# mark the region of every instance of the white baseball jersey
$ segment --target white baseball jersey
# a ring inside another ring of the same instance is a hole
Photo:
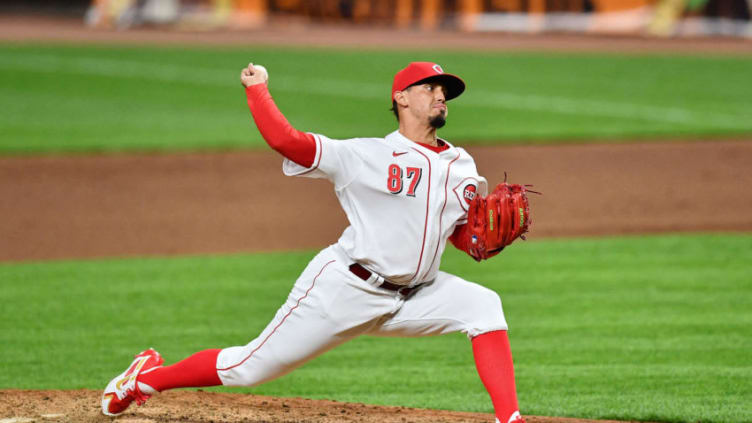
[[[464,149],[452,146],[438,153],[411,141],[396,131],[383,138],[356,138],[345,140],[335,140],[316,134],[316,154],[312,167],[306,168],[286,159],[282,165],[285,175],[326,178],[333,182],[337,196],[350,224],[339,239],[338,243],[350,258],[392,282],[411,286],[435,279],[447,240],[458,224],[465,223],[468,201],[477,193],[487,195],[487,181],[477,173],[473,159]]]
[[[312,167],[306,168],[286,159],[283,164],[284,174],[311,177],[325,177],[333,182],[339,200],[350,222],[338,242],[322,250],[307,266],[295,283],[286,301],[260,335],[246,345],[222,349],[218,357],[217,372],[225,386],[254,386],[284,375],[316,356],[355,337],[365,334],[376,336],[425,336],[461,332],[471,338],[484,333],[507,329],[500,297],[492,290],[439,270],[440,259],[447,240],[457,225],[465,222],[468,200],[478,193],[485,195],[487,190],[486,180],[478,175],[473,160],[463,149],[452,146],[438,153],[408,140],[396,131],[384,138],[357,138],[346,140],[334,140],[316,134],[316,155]],[[392,282],[408,285],[424,284],[408,298],[397,292],[385,289],[352,273],[348,267],[355,261]]]

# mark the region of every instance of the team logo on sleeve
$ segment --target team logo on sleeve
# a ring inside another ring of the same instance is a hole
[[[472,184],[467,184],[463,189],[463,197],[466,203],[469,205],[472,200],[474,200],[477,194],[477,189],[476,185],[471,183]]]
[[[453,189],[453,191],[459,206],[463,211],[467,211],[472,201],[480,194],[479,190],[480,182],[476,177],[468,177],[461,180]]]

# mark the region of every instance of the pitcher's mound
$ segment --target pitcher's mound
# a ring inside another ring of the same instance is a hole
[[[391,407],[296,398],[280,398],[243,394],[218,393],[198,391],[172,391],[153,397],[146,405],[139,407],[134,405],[117,419],[117,423],[160,423],[165,422],[202,423],[206,422],[231,423],[237,422],[250,423],[272,422],[287,423],[324,423],[347,422],[374,423],[457,423],[461,422],[478,423],[493,423],[494,417],[490,414],[420,409],[400,407]],[[0,390],[0,423],[45,422],[110,422],[112,418],[102,415],[100,408],[100,391],[85,390],[57,391]],[[527,423],[575,423],[596,421],[566,418],[526,416]],[[597,423],[610,423],[599,419]]]

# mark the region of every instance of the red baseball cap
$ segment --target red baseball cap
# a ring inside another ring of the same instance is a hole
[[[431,62],[411,62],[408,66],[401,70],[395,75],[392,88],[392,99],[393,101],[395,92],[404,90],[410,86],[421,82],[438,81],[442,83],[446,88],[446,99],[447,101],[457,97],[465,90],[465,84],[463,80],[457,76],[445,73],[439,64]]]

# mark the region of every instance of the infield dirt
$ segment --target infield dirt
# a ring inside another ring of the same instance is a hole
[[[282,176],[280,156],[268,151],[201,154],[67,156],[0,158],[0,234],[5,242],[0,243],[0,261],[127,256],[221,253],[320,248],[335,242],[348,223],[328,181]],[[738,140],[680,143],[467,148],[476,159],[479,171],[492,185],[503,180],[506,171],[512,183],[531,183],[544,195],[531,197],[531,241],[545,237],[591,236],[692,231],[752,231],[752,143]]]
[[[170,155],[148,154],[0,158],[0,262],[112,256],[198,254],[317,248],[335,242],[347,223],[328,182],[282,177],[280,157],[266,151]],[[532,183],[545,195],[532,198],[533,223],[530,239],[559,236],[589,236],[689,231],[752,231],[752,143],[743,141],[708,141],[683,143],[467,148],[477,161],[479,170],[492,184],[503,179],[505,170],[514,183]],[[638,37],[528,36],[490,34],[403,33],[386,30],[350,31],[321,29],[286,32],[275,29],[250,33],[186,33],[150,30],[132,32],[88,31],[78,22],[0,16],[0,40],[23,42],[29,41],[190,44],[203,43],[366,46],[384,48],[433,46],[509,50],[706,52],[736,54],[752,53],[752,43],[733,39],[653,40],[647,43]],[[428,410],[210,392],[176,391],[161,394],[142,407],[134,407],[116,421],[124,423],[201,422],[401,422],[493,422],[491,414]],[[0,422],[111,422],[99,409],[100,390],[40,391],[0,390]],[[527,416],[528,423],[579,423],[593,420]]]
[[[297,398],[280,398],[251,395],[206,392],[200,391],[170,391],[153,398],[145,406],[132,408],[114,421],[119,423],[158,423],[167,422],[200,423],[218,422],[225,423],[334,423],[342,422],[381,423],[489,423],[495,420],[491,414],[379,406]],[[10,416],[0,420],[4,423],[61,422],[92,423],[113,421],[110,417],[102,415],[99,403],[101,392],[89,390],[57,391],[40,391],[0,390],[0,416]],[[590,420],[570,418],[526,416],[527,423],[628,423],[609,420]]]

